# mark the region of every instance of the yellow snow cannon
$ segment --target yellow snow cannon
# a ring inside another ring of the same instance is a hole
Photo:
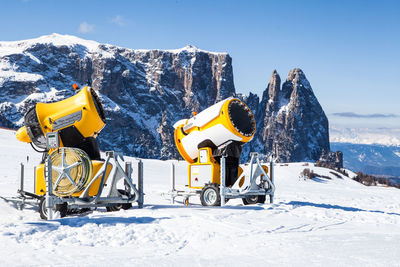
[[[63,156],[65,162],[69,164],[76,162],[82,162],[81,166],[72,168],[70,172],[70,177],[75,184],[68,180],[62,181],[58,184],[58,188],[54,188],[54,194],[60,196],[75,196],[83,189],[82,184],[86,186],[92,175],[92,169],[98,170],[104,163],[100,160],[100,151],[96,140],[95,139],[106,123],[105,115],[103,107],[95,91],[86,85],[73,96],[58,102],[50,103],[38,103],[27,112],[24,119],[24,126],[19,129],[16,135],[17,139],[23,142],[31,143],[35,150],[44,149],[42,152],[52,155],[53,164],[59,165],[63,163],[61,159]],[[35,194],[42,195],[46,194],[46,189],[44,167],[44,162],[36,167],[36,173]],[[57,138],[53,144],[49,146],[46,136]],[[95,187],[91,191],[92,196],[97,191]],[[69,147],[62,151],[58,149],[62,147]],[[75,91],[80,89],[74,86]],[[57,175],[52,175],[55,180]],[[85,168],[84,172],[79,168]],[[68,185],[61,186],[63,183]]]
[[[80,89],[74,84],[76,94],[61,101],[50,103],[37,103],[33,108],[29,109],[24,118],[24,126],[17,131],[16,137],[19,141],[30,143],[35,150],[44,154],[42,162],[36,168],[34,194],[29,194],[41,200],[39,207],[42,218],[47,218],[44,196],[53,196],[57,204],[53,207],[72,205],[75,209],[81,207],[86,208],[91,207],[104,206],[111,211],[131,207],[131,203],[139,200],[139,193],[128,174],[124,172],[117,159],[123,156],[111,151],[106,153],[106,160],[101,159],[99,147],[96,138],[106,123],[105,113],[98,95],[89,85]],[[122,179],[125,181],[125,189],[117,189],[116,183]],[[108,190],[102,190],[106,182],[110,185]],[[50,186],[52,190],[47,192]]]
[[[254,116],[246,104],[240,100],[235,98],[229,98],[215,104],[189,119],[184,119],[179,121],[174,124],[175,132],[175,144],[182,157],[189,163],[195,163],[198,158],[199,148],[207,147],[216,148],[229,142],[235,141],[243,144],[249,142],[254,136],[256,128],[256,124]]]
[[[95,91],[91,87],[86,86],[73,96],[61,101],[52,103],[38,103],[25,114],[24,126],[17,131],[17,139],[23,142],[32,143],[41,149],[46,149],[46,134],[52,132],[59,132],[60,137],[60,142],[59,147],[70,146],[74,146],[87,138],[95,138],[105,125],[106,121],[103,107]]]
[[[175,143],[179,152],[185,160],[189,163],[188,170],[188,187],[200,193],[200,199],[203,205],[208,206],[214,206],[220,204],[218,193],[221,182],[221,171],[225,172],[225,185],[229,187],[233,186],[243,171],[239,166],[239,160],[241,153],[242,145],[252,140],[256,129],[256,122],[253,114],[247,105],[239,99],[233,98],[229,98],[219,102],[188,119],[183,119],[174,124],[175,132]],[[225,169],[221,170],[221,158],[224,157]]]

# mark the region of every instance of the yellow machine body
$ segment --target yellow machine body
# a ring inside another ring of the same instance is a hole
[[[46,193],[46,183],[44,173],[44,164],[40,164],[36,166],[35,181],[35,194],[38,195],[45,195]],[[89,189],[89,196],[96,196],[97,193],[100,185],[100,179],[97,179],[91,186]],[[103,161],[92,161],[93,170],[93,174],[91,178],[91,180],[94,178],[104,163]],[[112,165],[108,165],[106,174],[105,181],[106,182],[110,173],[112,169]],[[78,197],[81,195],[82,191],[74,193],[70,196],[74,197]]]
[[[45,144],[44,144],[46,133],[55,132],[68,127],[74,126],[84,138],[91,137],[97,137],[98,134],[105,125],[105,119],[104,112],[96,94],[91,87],[85,86],[77,93],[75,95],[61,101],[50,103],[37,103],[33,112],[37,114],[32,114],[31,118],[34,117],[34,124],[38,123],[41,126],[39,130],[37,125],[31,126],[27,126],[26,120],[24,126],[19,129],[16,136],[19,141],[28,143],[32,142],[38,146],[44,148]],[[60,147],[64,146],[61,139],[60,141]]]
[[[213,156],[213,149],[217,148],[232,141],[243,143],[249,142],[255,134],[256,124],[254,116],[245,103],[238,99],[234,98],[229,98],[219,102],[188,119],[183,119],[174,124],[175,132],[174,136],[176,146],[182,157],[189,163],[188,170],[189,188],[194,189],[202,189],[208,183],[213,183],[220,184],[220,164]]]
[[[39,122],[42,128],[43,133],[52,132],[56,131],[69,126],[74,125],[84,137],[95,137],[105,125],[105,123],[99,115],[90,91],[90,87],[85,86],[77,94],[64,100],[53,103],[37,103],[36,110]]]
[[[182,157],[189,163],[195,163],[198,155],[198,145],[207,140],[211,141],[213,145],[218,146],[231,140],[246,143],[252,139],[255,133],[255,119],[250,109],[241,100],[234,98],[229,98],[215,104],[189,119],[181,120],[174,124],[175,132],[174,138],[176,146]],[[240,114],[235,117],[235,112]],[[239,125],[241,123],[246,126]]]
[[[194,163],[189,164],[188,170],[189,184],[189,188],[195,189],[199,189],[203,188],[205,184],[210,182],[220,184],[220,166],[216,160],[212,156],[212,152],[211,148],[203,148],[199,149],[197,161]]]
[[[31,141],[31,137],[30,139],[29,135],[27,131],[27,129],[24,125],[23,127],[21,127],[17,130],[16,135],[17,140],[21,141],[22,142],[30,143]]]

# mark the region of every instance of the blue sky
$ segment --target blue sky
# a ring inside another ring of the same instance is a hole
[[[267,85],[272,71],[276,68],[284,81],[290,69],[299,67],[303,69],[332,124],[349,127],[400,127],[400,1],[217,1],[116,1],[42,1],[38,0],[12,1],[0,1],[2,8],[0,34],[0,40],[18,40],[32,38],[56,32],[132,48],[142,48],[173,49],[192,44],[204,50],[228,52],[232,56],[236,91],[243,93],[253,92],[261,95]]]

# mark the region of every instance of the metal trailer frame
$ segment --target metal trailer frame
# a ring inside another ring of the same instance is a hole
[[[225,184],[226,179],[225,168],[225,157],[221,157],[221,183],[220,187],[221,206],[224,206],[227,198],[228,199],[243,198],[253,196],[270,196],[270,203],[273,203],[274,194],[275,190],[275,186],[273,180],[273,163],[271,160],[270,163],[271,179],[262,167],[261,163],[259,160],[257,152],[251,152],[250,155],[251,156],[250,163],[250,185],[242,191],[238,189],[226,187]],[[262,177],[261,181],[259,186],[256,180],[258,177]]]
[[[15,197],[1,197],[0,195],[0,198],[6,201],[6,202],[10,202],[16,205],[17,209],[22,210],[24,209],[26,205],[33,206],[37,206],[39,203],[39,196],[33,193],[25,191],[24,188],[24,167],[25,167],[23,163],[20,163],[20,186],[16,193],[19,194]],[[34,174],[36,169],[37,168],[34,168]],[[34,184],[35,182],[35,177],[34,179]]]
[[[243,198],[241,199],[251,196],[265,196],[269,195],[270,199],[270,203],[273,203],[275,189],[274,178],[273,161],[271,156],[269,163],[270,177],[264,170],[258,157],[258,152],[251,152],[250,166],[250,186],[241,192],[239,189],[231,188],[225,186],[226,176],[225,171],[226,157],[222,155],[221,160],[220,174],[221,176],[220,194],[221,200],[221,206],[225,206],[225,199]],[[175,204],[175,197],[183,197],[183,202],[185,205],[189,205],[189,198],[193,196],[199,196],[202,190],[176,190],[175,185],[175,167],[174,163],[171,163],[171,170],[170,174],[171,180],[171,191],[162,195],[170,197],[171,204]],[[261,189],[257,184],[256,179],[263,174]]]
[[[175,198],[178,197],[183,197],[183,202],[187,207],[189,204],[189,198],[193,196],[197,196],[201,194],[201,189],[196,189],[198,190],[193,189],[189,190],[176,190],[175,185],[176,185],[175,180],[175,165],[172,161],[171,166],[170,177],[171,189],[168,193],[164,193],[161,195],[165,196],[169,196],[170,198],[170,202],[171,204],[175,204]]]
[[[69,208],[74,209],[78,208],[105,207],[110,207],[116,204],[121,204],[137,202],[139,208],[143,208],[144,197],[143,186],[143,163],[140,159],[138,162],[138,189],[131,179],[132,170],[132,162],[125,162],[125,172],[119,163],[118,158],[124,160],[122,154],[112,151],[107,151],[105,163],[95,175],[79,197],[58,197],[53,194],[52,185],[52,163],[50,158],[47,159],[45,172],[47,172],[45,203],[47,210],[47,216],[49,220],[53,219],[53,209],[59,204],[67,204]],[[24,166],[21,162],[21,168],[19,196],[10,198],[2,198],[9,202],[15,203],[19,209],[23,209],[26,203],[33,206],[38,205],[38,201],[44,197],[28,192],[24,191]],[[98,179],[101,179],[98,191],[96,196],[90,197],[88,193],[91,185]],[[125,190],[130,193],[126,196],[122,195],[118,192],[117,183],[122,180],[124,181]],[[112,165],[112,169],[108,176],[107,183],[105,181],[106,171],[108,165]],[[107,190],[102,190],[107,186]]]

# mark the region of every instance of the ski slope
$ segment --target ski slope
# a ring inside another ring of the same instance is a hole
[[[102,209],[85,214],[47,221],[40,220],[38,212],[32,208],[21,211],[0,199],[0,266],[28,266],[41,265],[64,266],[140,266],[238,266],[400,266],[400,193],[399,189],[380,187],[366,187],[348,178],[338,178],[325,169],[302,163],[277,164],[275,168],[276,191],[274,204],[243,206],[241,200],[230,200],[225,207],[202,207],[198,198],[192,198],[188,208],[179,203],[173,205],[160,194],[169,190],[169,176],[171,161],[144,160],[144,177],[145,205],[143,209],[134,208],[110,213]],[[17,142],[14,131],[0,129],[0,196],[14,196],[19,185],[19,162],[26,164],[26,189],[32,188],[32,169],[40,160],[40,155],[32,150],[29,145]],[[186,181],[186,163],[174,161],[177,165],[177,185],[183,189]],[[299,179],[299,173],[305,168],[310,168],[319,174],[328,176],[333,179],[317,178],[313,180]],[[136,159],[126,158],[135,164]]]

